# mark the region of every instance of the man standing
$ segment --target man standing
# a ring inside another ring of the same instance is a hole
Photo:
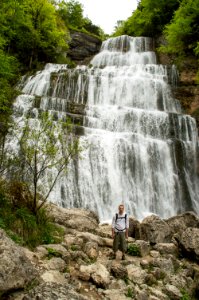
[[[127,249],[127,246],[126,239],[129,239],[128,238],[129,219],[126,213],[124,211],[124,205],[122,204],[120,204],[118,208],[118,213],[115,214],[115,216],[113,216],[112,225],[112,238],[114,239],[113,244],[114,258],[116,258],[116,252],[119,250],[123,251],[122,252],[122,260],[125,260],[125,253]]]

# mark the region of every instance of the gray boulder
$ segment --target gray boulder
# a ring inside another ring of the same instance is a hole
[[[187,212],[170,218],[164,221],[169,225],[171,231],[171,235],[175,235],[177,232],[180,236],[188,227],[199,228],[199,219],[197,215],[195,213],[191,212]]]
[[[143,240],[148,241],[153,245],[157,243],[161,243],[170,242],[171,238],[171,231],[169,226],[165,221],[160,219],[159,217],[155,215],[152,215],[145,218],[140,225],[140,239]]]
[[[134,217],[130,216],[129,219],[129,237],[134,237],[132,238],[139,239],[140,237],[140,222],[136,219]]]
[[[98,217],[94,212],[84,209],[78,209],[74,208],[70,209],[59,207],[51,203],[52,204],[46,204],[46,207],[49,212],[50,216],[53,218],[54,222],[59,224],[65,226],[66,228],[75,229],[79,231],[92,232],[98,227],[99,222]]]
[[[184,256],[188,257],[191,259],[193,259],[199,261],[199,228],[192,228],[190,227],[185,230],[179,238],[178,241],[180,250],[183,255]]]
[[[6,234],[4,230],[0,229],[0,294],[2,293],[8,292],[12,290],[22,289],[33,281],[38,275],[38,274],[34,267],[26,256],[25,252],[22,247],[15,244]]]
[[[71,286],[67,284],[63,284],[52,282],[46,282],[36,287],[24,296],[22,300],[58,300],[56,299],[63,300],[69,299],[74,300],[84,300],[88,299],[88,298],[79,294],[73,290],[72,286]]]

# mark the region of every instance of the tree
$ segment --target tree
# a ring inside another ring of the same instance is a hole
[[[171,23],[167,25],[164,31],[165,36],[167,41],[167,45],[160,47],[161,51],[168,53],[177,55],[182,58],[185,54],[198,55],[199,33],[199,0],[183,0],[179,8],[175,13],[174,17]]]
[[[133,36],[148,36],[155,37],[161,33],[165,25],[169,23],[173,16],[174,11],[179,7],[180,0],[158,0],[160,1],[152,0],[141,0],[138,4],[137,9],[133,13],[122,25],[117,28],[115,35],[118,35],[118,29],[120,34],[127,34]]]
[[[61,17],[65,23],[67,27],[71,28],[71,27],[75,28],[80,29],[83,27],[84,23],[83,13],[83,9],[82,4],[81,5],[78,1],[72,0],[68,1],[61,1],[59,4],[59,8],[58,12]]]
[[[20,178],[20,181],[25,182],[33,196],[32,205],[32,210],[36,215],[47,200],[57,180],[62,172],[67,169],[70,160],[75,159],[80,151],[80,148],[78,138],[73,134],[72,129],[73,128],[70,121],[64,122],[54,122],[50,116],[46,113],[43,113],[40,120],[37,120],[27,119],[23,131],[22,135],[19,140],[19,158],[16,165],[17,158],[14,156],[15,166],[12,171],[17,178]],[[53,170],[53,174],[48,179],[48,188],[45,194],[41,195],[43,185],[42,180],[50,170]],[[39,205],[38,199],[41,201]]]

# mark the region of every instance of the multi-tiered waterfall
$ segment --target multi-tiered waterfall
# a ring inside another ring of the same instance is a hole
[[[49,110],[57,118],[65,118],[66,114],[80,120],[82,116],[68,110],[71,104],[84,108],[83,121],[84,134],[80,138],[84,149],[79,160],[71,163],[68,173],[60,178],[50,195],[50,200],[66,207],[82,207],[97,211],[102,220],[109,219],[116,209],[118,204],[123,202],[128,212],[138,218],[142,218],[149,213],[155,213],[163,217],[168,217],[187,210],[194,210],[199,213],[198,179],[196,171],[197,133],[195,120],[189,116],[182,114],[178,101],[173,98],[169,83],[174,83],[176,79],[176,71],[174,67],[168,67],[156,64],[156,56],[152,50],[152,40],[148,38],[136,38],[124,36],[104,41],[100,53],[93,58],[90,67],[80,66],[74,69],[69,69],[64,65],[56,65],[48,64],[44,70],[29,78],[24,80],[21,84],[23,95],[19,96],[15,104],[16,117],[17,121],[27,116],[37,118],[40,111]]]

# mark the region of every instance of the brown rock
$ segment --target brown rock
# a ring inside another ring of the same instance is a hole
[[[191,259],[197,259],[195,260],[199,261],[199,228],[188,228],[183,232],[181,237],[179,237],[179,241],[178,239],[180,249],[182,254],[187,257],[187,256]]]
[[[19,289],[23,289],[27,285],[33,281],[39,275],[35,269],[28,258],[26,256],[25,252],[22,247],[15,244],[6,234],[4,230],[0,229],[0,295],[11,290]]]
[[[140,239],[147,241],[148,241],[153,245],[157,243],[169,242],[171,239],[171,231],[169,226],[165,221],[161,220],[158,216],[154,215],[152,215],[145,218],[140,225]]]

